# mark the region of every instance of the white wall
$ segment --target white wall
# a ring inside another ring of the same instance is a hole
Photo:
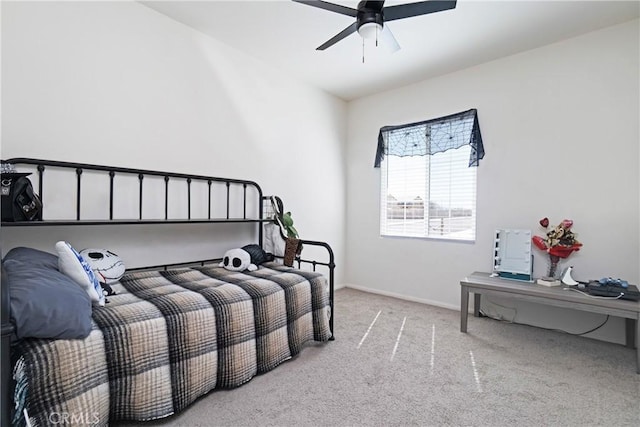
[[[497,228],[525,228],[543,234],[537,220],[546,216],[555,225],[565,218],[574,219],[574,230],[585,246],[568,260],[577,279],[599,278],[605,276],[621,277],[637,284],[640,280],[639,177],[639,22],[630,22],[398,89],[350,102],[348,109],[349,118],[347,160],[348,170],[347,236],[348,282],[355,286],[425,301],[446,307],[459,308],[459,280],[472,271],[489,271],[492,266],[492,233]],[[373,166],[379,127],[425,120],[470,109],[477,108],[486,154],[478,169],[477,238],[475,244],[417,239],[380,238],[379,233],[379,209],[380,173]],[[565,329],[573,332],[586,331],[599,324],[603,316],[495,300],[515,310],[504,310],[504,317],[520,322]],[[623,322],[617,318],[592,336],[619,342],[624,340]],[[539,277],[546,271],[546,257],[536,249],[534,272]]]
[[[303,238],[327,241],[337,253],[338,283],[344,271],[344,234],[345,200],[344,149],[346,138],[346,103],[296,80],[136,2],[2,2],[2,158],[31,157],[257,180],[265,194],[281,195]],[[232,238],[210,226],[187,228],[166,226],[162,228],[75,228],[3,229],[3,251],[25,242],[51,251],[56,240],[64,237],[77,246],[106,247],[117,251],[131,266],[168,261],[174,255],[180,258],[221,256],[210,251],[230,246]],[[186,233],[182,254],[171,254],[170,243],[162,247],[163,234],[170,241]],[[199,245],[194,242],[204,233],[211,233],[212,239]]]

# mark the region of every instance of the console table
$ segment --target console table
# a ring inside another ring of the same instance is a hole
[[[615,316],[625,318],[626,336],[626,346],[632,348],[636,347],[636,371],[640,375],[640,344],[640,328],[637,323],[640,318],[640,302],[609,298],[595,298],[570,290],[565,290],[560,287],[548,287],[532,283],[493,277],[488,273],[475,272],[460,281],[461,291],[461,321],[460,328],[461,332],[467,333],[467,328],[469,297],[470,292],[474,294],[474,317],[480,317],[480,312],[481,295],[491,295],[512,298],[537,303]]]

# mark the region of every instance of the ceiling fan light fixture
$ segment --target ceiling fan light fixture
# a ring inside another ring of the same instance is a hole
[[[353,23],[324,43],[316,48],[316,50],[324,50],[357,31],[363,39],[375,39],[377,44],[380,35],[387,40],[392,39],[392,48],[398,51],[399,45],[388,30],[382,31],[386,20],[391,21],[439,12],[455,8],[457,0],[437,0],[414,2],[389,6],[384,6],[385,1],[376,1],[372,0],[360,1],[355,9],[354,8],[319,0],[293,0],[293,1],[347,16],[356,18]]]
[[[370,22],[362,24],[358,29],[358,32],[362,38],[367,39],[376,39],[377,35],[382,31],[383,26],[376,22]]]

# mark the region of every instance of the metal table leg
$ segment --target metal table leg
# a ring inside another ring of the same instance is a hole
[[[469,292],[468,288],[462,284],[461,289],[461,316],[460,331],[466,333],[467,331],[468,310]]]

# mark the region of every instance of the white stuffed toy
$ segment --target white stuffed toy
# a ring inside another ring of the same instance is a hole
[[[258,245],[252,244],[239,248],[231,249],[226,252],[223,259],[220,263],[219,266],[231,271],[245,271],[243,270],[253,271],[257,270],[259,265],[267,261],[272,261],[274,258],[271,253],[267,253]]]
[[[223,260],[220,262],[219,266],[231,271],[242,271],[246,270],[253,271],[257,270],[257,266],[251,263],[251,259],[250,254],[246,251],[240,248],[236,248],[227,251],[224,256]]]
[[[92,268],[94,272],[98,274],[98,278],[101,283],[112,284],[117,282],[125,273],[125,265],[120,257],[116,254],[105,249],[86,248],[79,252]]]

